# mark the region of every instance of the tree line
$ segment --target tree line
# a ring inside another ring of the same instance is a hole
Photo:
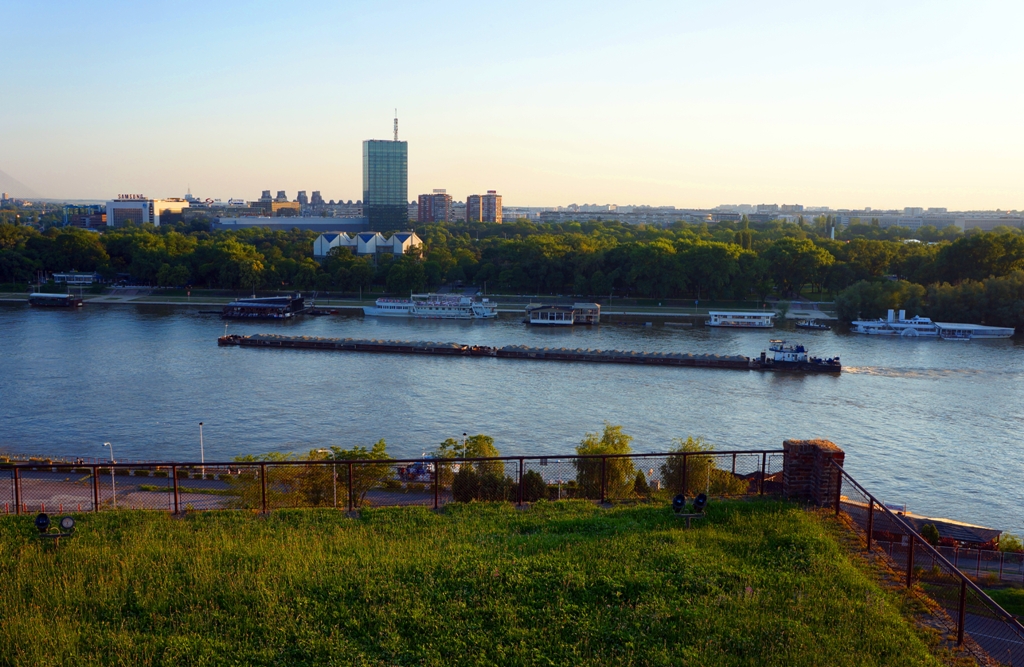
[[[784,299],[806,294],[840,298],[846,317],[870,316],[898,292],[906,303],[926,311],[945,312],[983,292],[992,304],[984,308],[984,317],[1006,323],[1006,313],[1015,313],[1014,282],[1003,280],[1024,269],[1024,234],[1013,228],[962,235],[954,228],[939,230],[920,229],[913,240],[908,231],[861,223],[838,229],[830,217],[820,217],[808,222],[724,222],[713,225],[676,223],[666,228],[605,222],[542,224],[521,220],[501,225],[481,223],[416,225],[424,247],[403,256],[356,257],[346,248],[337,248],[321,263],[311,257],[316,232],[262,230],[212,231],[204,221],[160,226],[122,227],[99,234],[81,229],[52,227],[42,232],[26,225],[0,224],[0,283],[34,282],[38,271],[96,271],[109,278],[123,275],[140,284],[236,289],[285,289],[351,292],[372,290],[400,293],[433,289],[445,283],[475,284],[492,292],[675,299],[764,301],[770,294]],[[917,285],[923,290],[888,286],[884,283]]]

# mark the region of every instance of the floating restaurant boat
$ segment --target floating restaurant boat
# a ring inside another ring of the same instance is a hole
[[[524,323],[540,326],[566,326],[570,327],[576,324],[596,324],[600,322],[600,305],[596,303],[578,303],[571,305],[544,305],[530,304],[525,308],[526,316]]]
[[[28,300],[30,305],[38,307],[65,308],[73,308],[83,306],[83,299],[79,297],[69,294],[31,293]]]
[[[368,316],[409,317],[424,319],[457,319],[461,320],[478,319],[494,319],[497,315],[497,306],[485,298],[481,300],[468,296],[453,294],[431,294],[413,294],[409,299],[377,299],[374,307],[363,307],[364,314]]]
[[[289,319],[304,311],[304,299],[298,294],[288,296],[238,299],[224,306],[221,314],[223,318],[238,319],[271,319],[276,320]]]
[[[917,316],[907,319],[904,310],[899,310],[897,315],[895,310],[889,309],[886,319],[868,320],[856,320],[851,322],[852,332],[870,335],[895,336],[914,338],[920,337],[939,338],[946,340],[998,339],[1013,337],[1015,328],[1005,327],[995,327],[983,325],[940,322],[934,322],[929,318]]]
[[[709,311],[710,319],[706,321],[706,325],[712,327],[748,329],[765,329],[774,327],[775,312],[739,311]]]
[[[762,351],[760,358],[761,369],[768,370],[837,373],[842,371],[840,360],[838,356],[826,359],[811,357],[804,346],[799,344],[791,345],[782,340],[772,339],[767,351]]]

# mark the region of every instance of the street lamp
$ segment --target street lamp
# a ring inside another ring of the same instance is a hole
[[[110,442],[105,442],[102,444],[110,449],[111,474],[112,490],[112,495],[113,507],[116,511],[116,491],[114,473],[114,469],[113,465],[115,463],[112,445]]]
[[[337,485],[336,462],[332,463],[332,469],[334,506],[337,510]],[[324,453],[330,455],[332,461],[336,461],[333,451],[325,449],[317,449],[317,453]]]
[[[200,448],[201,446],[201,478],[205,480],[205,457],[204,453],[203,432],[203,422],[199,422]]]

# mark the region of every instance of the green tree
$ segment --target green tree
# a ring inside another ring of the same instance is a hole
[[[933,546],[938,546],[941,538],[938,530],[934,524],[925,524],[921,530],[921,535],[927,542]]]
[[[999,539],[999,549],[1001,552],[1014,553],[1020,553],[1024,552],[1024,543],[1017,535],[1010,533],[1002,533]]]
[[[385,461],[391,461],[391,456],[387,453],[385,440],[381,439],[369,449],[362,446],[346,449],[335,446],[330,447],[333,460],[354,461],[375,461],[371,463],[352,463],[352,486],[353,500],[357,507],[369,504],[367,498],[369,491],[388,482],[393,477],[393,466]],[[348,464],[338,466],[337,472],[339,477],[339,488],[345,488],[347,494],[348,480]]]
[[[631,459],[623,455],[630,454],[632,437],[623,433],[621,425],[613,425],[606,422],[602,433],[587,433],[576,449],[576,453],[581,456],[613,456],[613,458],[580,458],[573,461],[576,471],[576,479],[581,498],[601,499],[602,475],[604,479],[605,497],[609,499],[623,499],[631,496],[636,470]]]
[[[717,469],[716,460],[712,454],[714,447],[703,438],[690,436],[685,440],[679,438],[673,439],[672,453],[660,469],[662,479],[667,489],[673,494],[695,495],[702,493],[719,496],[745,494],[749,487],[749,482],[727,470]]]
[[[824,267],[831,265],[835,258],[827,251],[817,246],[810,239],[781,238],[773,243],[760,254],[768,263],[770,273],[779,289],[781,294],[799,293],[802,286],[807,283]]]

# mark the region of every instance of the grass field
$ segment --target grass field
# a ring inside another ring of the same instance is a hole
[[[827,525],[795,506],[773,501],[712,502],[707,518],[686,531],[665,505],[599,509],[586,502],[565,501],[519,510],[508,504],[449,505],[442,514],[416,508],[366,510],[358,520],[332,511],[279,511],[264,519],[242,512],[211,512],[180,519],[156,512],[124,512],[81,516],[77,535],[54,548],[33,538],[32,517],[0,519],[0,656],[15,665],[701,665],[938,665],[899,609],[900,600],[881,590],[852,562]]]
[[[987,589],[986,591],[1003,609],[1019,618],[1024,618],[1024,589],[1018,588],[1002,588],[998,589]]]

